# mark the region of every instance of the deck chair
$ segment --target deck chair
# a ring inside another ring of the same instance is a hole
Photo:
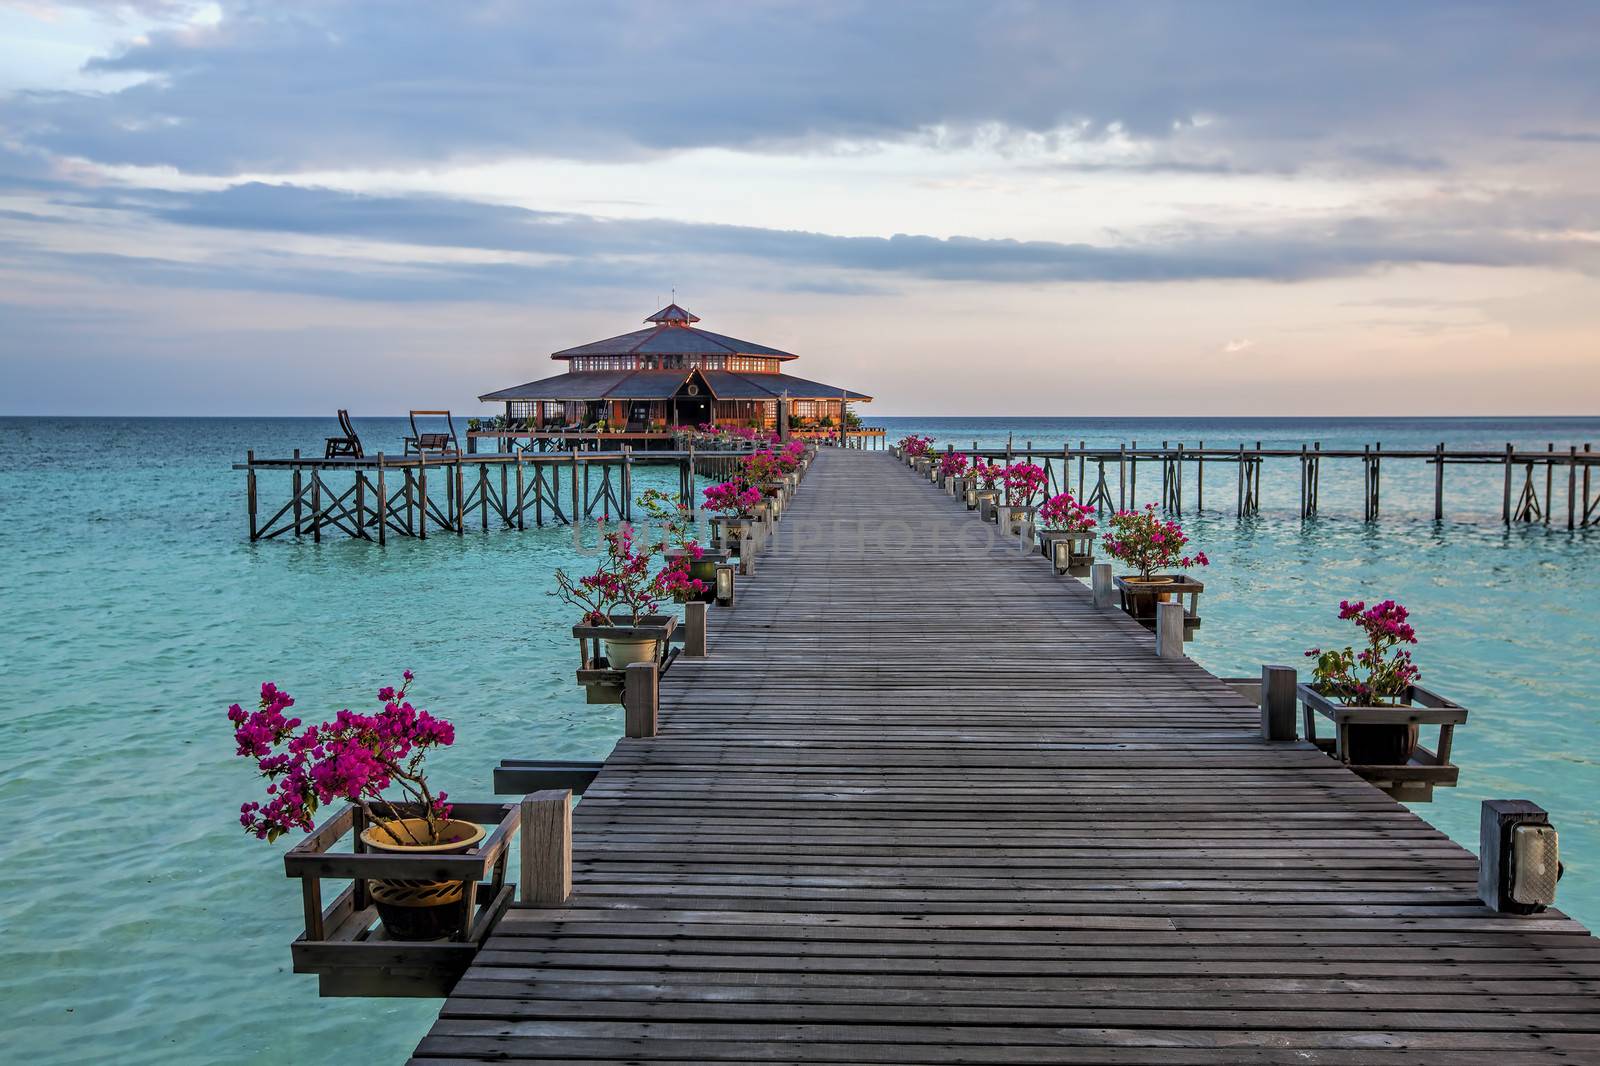
[[[455,432],[451,413],[447,410],[422,410],[418,409],[409,411],[409,418],[412,434],[405,439],[405,454],[423,456],[429,453],[443,454],[460,454],[461,449]],[[440,416],[447,420],[448,432],[419,432],[416,420],[418,416]]]
[[[353,427],[348,411],[344,409],[338,409],[338,419],[343,436],[326,437],[325,458],[345,456],[356,458],[364,458],[364,453],[361,442]]]

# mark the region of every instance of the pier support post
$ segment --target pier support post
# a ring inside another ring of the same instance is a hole
[[[1093,601],[1096,607],[1110,607],[1112,603],[1114,590],[1112,576],[1112,567],[1110,563],[1093,563],[1091,567],[1091,582]]]
[[[1295,716],[1297,699],[1297,671],[1292,667],[1263,665],[1261,672],[1260,700],[1262,736],[1265,741],[1292,741],[1297,739]]]
[[[1526,800],[1485,800],[1481,807],[1478,892],[1481,900],[1492,909],[1504,913],[1529,914],[1544,910],[1553,900],[1560,867],[1552,829],[1547,839],[1528,840],[1519,847],[1515,834],[1518,827],[1539,826],[1549,830],[1548,814],[1538,805]]]
[[[257,476],[254,467],[254,450],[247,450],[247,505],[249,525],[249,537],[252,542],[258,540],[258,501]]]
[[[1513,445],[1508,442],[1505,447],[1503,501],[1502,516],[1504,525],[1509,527],[1512,519],[1512,489],[1513,467]]]
[[[625,736],[632,738],[650,738],[656,735],[659,704],[659,668],[655,662],[630,664],[625,670],[624,702],[625,724]]]
[[[523,903],[532,906],[552,907],[565,905],[571,894],[572,863],[571,790],[561,789],[540,791],[526,795],[521,802],[521,898]]]
[[[1156,652],[1159,658],[1168,659],[1180,659],[1184,657],[1184,609],[1182,603],[1172,602],[1158,602],[1156,606],[1156,625],[1155,638]]]
[[[320,469],[313,467],[311,474],[311,514],[313,539],[314,543],[320,543],[321,539],[322,511]]]
[[[377,498],[375,512],[378,542],[380,546],[386,545],[386,528],[388,520],[388,499],[385,476],[385,453],[379,452],[377,456],[376,491]]]
[[[301,481],[301,469],[299,469],[299,448],[294,448],[294,536],[298,536],[301,529],[301,502],[306,496],[306,486]]]
[[[1444,459],[1445,445],[1442,441],[1436,448],[1436,460],[1434,495],[1434,521],[1443,521],[1443,503]]]
[[[708,656],[708,642],[707,621],[708,605],[705,601],[693,600],[685,603],[685,640],[683,653],[686,657],[701,658]]]
[[[1569,531],[1576,529],[1577,454],[1577,448],[1575,444],[1569,447],[1569,474],[1567,492],[1567,527]]]

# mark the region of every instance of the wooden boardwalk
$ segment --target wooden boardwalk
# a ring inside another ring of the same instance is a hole
[[[1530,919],[1496,915],[1477,903],[1473,856],[1308,745],[1262,743],[1257,709],[1193,663],[1156,659],[1150,634],[1005,541],[982,548],[978,520],[885,454],[823,452],[784,520],[784,537],[713,625],[711,659],[679,661],[664,687],[661,736],[621,742],[574,813],[574,898],[562,909],[512,908],[417,1049],[418,1062],[458,1061],[1205,1064],[1494,1064],[1600,1062],[1600,948],[1581,926],[1553,912]]]

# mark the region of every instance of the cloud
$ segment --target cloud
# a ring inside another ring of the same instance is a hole
[[[754,287],[803,292],[880,293],[911,279],[1010,285],[1179,282],[1222,279],[1281,282],[1354,275],[1398,265],[1546,266],[1600,275],[1600,246],[1565,232],[1571,218],[1600,217],[1600,205],[1574,198],[1555,210],[1496,201],[1438,199],[1391,205],[1387,213],[1251,227],[1189,223],[1113,244],[919,235],[857,236],[661,219],[616,219],[440,197],[359,195],[324,188],[248,183],[210,192],[56,186],[31,211],[13,207],[5,218],[14,236],[0,251],[11,259],[97,276],[135,278],[152,285],[314,293],[362,301],[525,300],[538,291],[578,291],[587,286],[652,286],[662,277],[740,277]],[[87,239],[53,239],[56,230],[135,232],[137,247],[83,249]]]
[[[1534,19],[1514,5],[1447,0],[1401,4],[1147,3],[1133,16],[1112,4],[931,0],[914,8],[868,0],[776,0],[747,4],[686,0],[667,5],[598,0],[564,6],[475,3],[400,6],[371,0],[276,0],[271,4],[224,0],[216,23],[196,21],[184,5],[147,5],[146,14],[169,13],[170,22],[90,61],[90,73],[143,76],[139,83],[108,93],[37,91],[13,96],[2,112],[11,136],[57,153],[111,163],[165,165],[205,174],[332,167],[436,165],[440,160],[539,156],[584,159],[632,158],[699,147],[830,150],[838,145],[925,138],[946,146],[977,138],[1045,137],[1064,144],[1090,144],[1112,137],[1172,146],[1172,167],[1192,148],[1199,166],[1286,167],[1321,155],[1403,170],[1444,165],[1432,144],[1519,135],[1536,115],[1542,129],[1584,128],[1600,104],[1592,58],[1600,48],[1600,7],[1548,6]]]
[[[1241,352],[1255,347],[1255,342],[1248,338],[1229,339],[1222,345],[1220,351],[1225,354],[1231,354]]]

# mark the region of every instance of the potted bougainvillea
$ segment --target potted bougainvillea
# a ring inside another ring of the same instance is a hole
[[[929,451],[934,439],[929,436],[920,436],[912,434],[902,439],[900,445],[902,458],[911,466],[920,472],[925,472],[932,459]]]
[[[1153,628],[1156,602],[1175,602],[1183,595],[1189,595],[1191,606],[1203,588],[1201,583],[1184,575],[1158,571],[1184,570],[1210,564],[1204,552],[1184,553],[1189,538],[1177,522],[1158,516],[1154,503],[1142,509],[1117,511],[1109,520],[1109,528],[1100,541],[1108,555],[1132,566],[1136,573],[1116,576],[1116,584],[1123,594],[1124,608],[1138,620]]]
[[[980,515],[985,521],[989,520],[999,501],[1001,484],[1005,469],[1001,464],[978,459],[972,467],[972,475],[975,480],[975,485],[968,497],[968,510],[980,510]]]
[[[559,568],[555,574],[557,585],[554,594],[584,612],[573,632],[580,641],[597,639],[604,642],[606,666],[617,671],[632,663],[659,660],[675,623],[675,618],[657,613],[663,600],[669,598],[666,571],[651,574],[650,565],[653,545],[636,545],[633,529],[625,524],[621,529],[604,535],[604,547],[596,572],[575,579]]]
[[[938,466],[938,475],[942,484],[948,493],[964,495],[964,485],[959,485],[965,478],[969,460],[965,454],[951,450],[941,455]]]
[[[1037,511],[1038,538],[1041,553],[1055,565],[1058,572],[1080,576],[1088,574],[1092,565],[1096,520],[1093,509],[1079,503],[1070,493],[1061,493],[1046,500]]]
[[[926,455],[932,443],[933,438],[929,436],[921,436],[913,434],[909,434],[897,441],[896,448],[901,458],[909,465],[915,458]]]
[[[1020,533],[1022,525],[1030,521],[1038,502],[1047,487],[1048,475],[1043,468],[1031,462],[1018,462],[1005,467],[1001,479],[1010,518],[1010,530],[1013,534]]]
[[[1315,661],[1312,683],[1299,685],[1299,697],[1315,710],[1340,723],[1344,730],[1343,753],[1349,763],[1369,765],[1403,765],[1410,761],[1418,746],[1418,719],[1411,709],[1414,702],[1436,707],[1455,707],[1417,684],[1421,673],[1413,661],[1409,647],[1418,643],[1407,609],[1392,599],[1368,607],[1364,601],[1341,601],[1337,618],[1352,622],[1362,634],[1364,647],[1335,649],[1312,648],[1304,653]]]
[[[407,669],[400,687],[384,687],[376,693],[382,708],[370,714],[341,710],[333,719],[311,727],[285,713],[295,705],[292,697],[273,683],[262,684],[257,709],[248,713],[236,703],[227,709],[239,756],[253,760],[258,774],[269,782],[266,801],[243,803],[239,820],[246,831],[270,842],[291,831],[312,832],[318,808],[342,800],[361,808],[367,825],[360,838],[369,849],[413,856],[465,853],[485,837],[485,827],[453,817],[446,793],[431,791],[423,762],[430,751],[454,743],[452,724],[412,705],[406,697],[414,675]],[[369,880],[369,891],[388,936],[396,940],[430,940],[445,936],[458,921],[464,889],[463,881]]]
[[[736,549],[755,528],[757,521],[755,513],[763,498],[759,490],[748,484],[740,477],[705,488],[702,494],[702,508],[716,516],[713,525],[721,531],[717,543],[727,548]]]
[[[656,523],[660,524],[661,536],[656,546],[666,560],[661,576],[662,590],[676,602],[695,600],[710,602],[713,597],[716,564],[728,560],[729,551],[702,546],[694,534],[695,527],[692,511],[672,494],[658,489],[649,489],[641,495],[638,502]]]

